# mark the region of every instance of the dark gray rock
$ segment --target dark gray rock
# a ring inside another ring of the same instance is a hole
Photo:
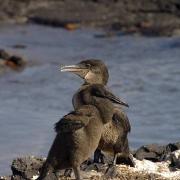
[[[173,152],[179,149],[180,149],[180,143],[178,142],[176,143],[171,143],[167,145],[163,145],[153,144],[143,146],[136,150],[133,155],[134,155],[134,157],[140,160],[146,159],[154,162],[160,162],[166,160],[166,157]]]
[[[29,157],[25,157],[14,159],[11,166],[12,171],[13,175],[13,179],[16,180],[16,179],[18,180],[23,178],[24,179],[31,179],[34,175],[38,175],[41,168],[44,162],[44,159],[31,156],[32,157],[27,156]]]
[[[46,0],[0,0],[0,22],[27,22],[27,21],[35,23],[59,27],[66,27],[70,23],[77,24],[79,25],[74,27],[87,26],[91,26],[100,27],[108,29],[112,31],[121,31],[127,33],[135,33],[154,36],[164,36],[179,35],[180,25],[180,0],[75,0],[54,0],[50,1]]]
[[[10,58],[10,56],[5,50],[1,49],[0,50],[0,59],[1,59],[5,60]]]

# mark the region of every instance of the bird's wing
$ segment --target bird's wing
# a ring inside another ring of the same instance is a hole
[[[101,97],[106,98],[110,100],[114,103],[120,104],[125,106],[129,107],[128,104],[127,104],[124,102],[119,98],[112,93],[108,90],[102,85],[96,84],[98,85],[94,85],[92,89],[92,95],[99,97]]]
[[[84,116],[80,113],[78,111],[74,111],[66,115],[56,123],[54,128],[57,134],[58,133],[73,132],[81,128],[86,126],[88,124],[89,120],[88,118],[84,118]]]
[[[113,120],[118,123],[121,123],[119,124],[123,127],[126,132],[130,132],[131,130],[131,126],[128,118],[126,114],[122,109],[117,109],[117,107],[113,115]]]

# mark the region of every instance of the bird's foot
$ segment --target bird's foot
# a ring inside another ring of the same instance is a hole
[[[128,158],[128,163],[131,167],[135,167],[135,163],[133,157],[133,155],[131,153]]]
[[[58,177],[53,173],[50,174],[44,177],[39,177],[35,180],[58,180]]]
[[[105,176],[106,179],[115,178],[117,174],[117,170],[116,165],[110,164],[106,171],[104,176]]]
[[[135,163],[133,157],[133,156],[134,155],[130,154],[127,156],[122,157],[124,156],[122,156],[117,158],[117,162],[115,163],[119,164],[123,164],[128,165],[132,167],[135,167]]]
[[[65,169],[64,174],[65,177],[71,177],[72,173],[72,169]]]
[[[105,165],[100,163],[93,163],[91,164],[86,166],[83,170],[85,171],[89,171],[94,170],[98,172],[101,172],[104,168]]]

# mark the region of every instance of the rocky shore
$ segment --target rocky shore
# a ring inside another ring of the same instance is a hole
[[[180,35],[180,0],[75,0],[50,0],[52,1],[44,0],[0,0],[0,22],[11,23],[26,23],[28,22],[65,28],[69,30],[72,30],[83,26],[98,27],[104,28],[109,31],[119,31],[125,33],[132,34],[130,33],[141,34],[151,36],[173,36]]]
[[[133,179],[142,180],[146,180],[150,179],[157,180],[155,179],[162,180],[176,180],[180,179],[180,142],[166,145],[160,145],[154,144],[143,146],[133,152],[135,167],[131,167],[126,165],[120,164],[116,166],[117,170],[116,177],[112,179],[127,180],[135,180]],[[45,159],[41,157],[28,156],[26,157],[22,157],[14,159],[11,166],[12,175],[4,177],[2,175],[0,178],[2,180],[28,180],[37,178],[40,170]],[[104,164],[97,164],[89,163],[90,161],[84,163],[81,167],[83,178],[94,179],[108,179],[104,174],[108,166],[109,161]],[[59,178],[64,179],[72,179],[70,178],[66,178],[62,175],[64,171],[60,171],[58,174]],[[55,180],[57,175],[52,174],[48,179]],[[71,176],[74,178],[74,175]]]

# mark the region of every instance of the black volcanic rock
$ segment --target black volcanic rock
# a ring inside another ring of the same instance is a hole
[[[35,23],[59,27],[66,27],[67,24],[73,24],[75,27],[88,26],[100,27],[115,31],[121,31],[127,33],[135,33],[154,36],[163,36],[180,35],[180,0],[50,0],[52,1],[44,0],[0,0],[0,22],[21,22],[23,23],[29,21]]]
[[[32,157],[26,157],[14,159],[11,166],[12,171],[13,175],[13,179],[15,180],[20,178],[20,179],[22,178],[27,179],[31,179],[34,175],[38,175],[41,168],[43,164],[44,160],[44,159],[31,156]]]
[[[180,149],[180,143],[178,142],[176,143],[171,143],[167,145],[163,145],[153,144],[143,146],[136,150],[133,154],[134,157],[140,160],[146,159],[154,162],[160,162],[166,160],[167,156],[173,152]]]
[[[175,171],[179,172],[180,166],[180,142],[172,143],[165,145],[152,144],[140,147],[139,149],[133,152],[133,154],[136,159],[134,159],[137,166],[139,167],[141,162],[144,167],[143,163],[147,163],[145,161],[141,161],[137,160],[138,159],[147,159],[156,162],[162,162],[164,167],[166,163],[167,168],[171,171],[168,172],[175,172]],[[0,180],[29,180],[33,178],[37,178],[42,166],[46,159],[32,156],[25,156],[27,157],[22,157],[14,159],[11,166],[12,171],[12,175],[4,177],[0,176]],[[147,171],[142,172],[142,169],[140,170],[141,172],[137,171],[137,167],[136,168],[135,166],[136,171],[134,171],[133,167],[123,165],[117,165],[118,171],[117,179],[121,180],[126,179],[147,179],[151,178],[156,179],[171,179],[169,178],[164,178],[160,177],[156,174],[150,173]],[[105,164],[99,163],[93,163],[90,159],[81,165],[81,170],[84,177],[91,179],[100,179],[104,178],[104,173],[106,172],[108,165],[106,162]],[[57,177],[61,179],[68,179],[63,176],[64,171],[60,171],[55,174],[53,173],[45,179],[48,180],[57,180]],[[154,163],[154,166],[159,166],[155,163]],[[153,163],[150,164],[153,165]]]

